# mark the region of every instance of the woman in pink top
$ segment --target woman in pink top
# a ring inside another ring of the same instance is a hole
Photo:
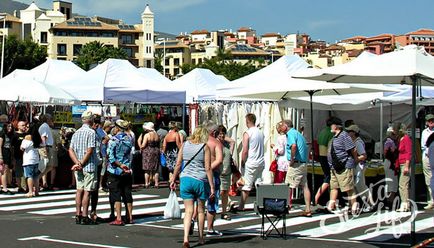
[[[406,133],[407,127],[403,124],[401,124],[399,131],[398,161],[397,159],[396,164],[397,169],[399,168],[400,173],[399,178],[399,192],[401,200],[401,204],[399,209],[396,211],[401,212],[406,212],[410,211],[409,193],[410,171],[410,164],[412,152],[412,142],[410,138]]]
[[[273,151],[277,156],[276,155],[277,163],[277,170],[274,176],[274,183],[282,183],[285,181],[286,175],[288,168],[289,162],[287,158],[286,149],[287,139],[286,134],[288,130],[286,125],[284,125],[283,120],[276,125],[276,129],[279,135],[277,139],[277,143],[276,145],[272,144],[271,146],[273,150]]]

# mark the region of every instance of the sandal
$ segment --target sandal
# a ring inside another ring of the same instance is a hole
[[[221,214],[221,219],[229,221],[231,220],[231,216],[228,214]]]
[[[300,216],[305,217],[312,217],[312,212],[310,211],[303,211],[300,215]]]
[[[185,248],[190,248],[190,246],[188,242],[184,242],[182,247]]]
[[[122,220],[117,220],[117,219],[109,223],[109,225],[122,226],[126,225],[125,224]]]

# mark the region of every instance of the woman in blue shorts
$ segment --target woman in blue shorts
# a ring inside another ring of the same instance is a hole
[[[193,134],[183,145],[180,150],[174,171],[174,174],[170,181],[170,185],[171,189],[175,189],[176,185],[175,181],[179,173],[180,175],[180,196],[183,200],[185,209],[184,226],[184,240],[183,247],[190,247],[189,242],[189,233],[194,205],[194,201],[197,201],[198,209],[199,244],[204,244],[205,201],[208,199],[212,200],[215,197],[214,192],[215,192],[212,172],[210,166],[211,157],[210,156],[210,150],[206,143],[208,139],[208,131],[204,128],[200,126],[195,129]],[[181,164],[184,160],[184,168],[181,170]]]
[[[21,150],[24,151],[23,156],[23,163],[24,175],[27,181],[28,187],[28,192],[25,197],[31,197],[39,195],[39,178],[40,172],[38,168],[39,162],[39,154],[38,149],[42,141],[37,128],[36,124],[33,124],[30,128],[29,133],[31,134],[26,135],[24,139],[21,144]]]

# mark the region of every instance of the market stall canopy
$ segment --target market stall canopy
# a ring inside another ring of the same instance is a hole
[[[163,76],[160,72],[153,68],[139,68],[137,69],[144,77],[153,79],[154,80],[158,81],[165,84],[171,84],[173,85],[171,80],[170,80],[166,77]]]
[[[68,81],[72,78],[78,77],[86,72],[70,61],[57,60],[51,59],[47,59],[47,61],[40,65],[30,70],[35,80],[39,81],[39,82],[53,85],[58,86],[63,82]]]
[[[57,86],[45,84],[38,81],[33,78],[33,75],[30,71],[17,69],[13,72],[4,78],[0,80],[0,86],[2,90],[0,92],[0,100],[12,101],[33,102],[41,103],[60,104],[73,104],[78,101],[75,97]]]
[[[356,61],[314,71],[301,71],[293,75],[294,77],[315,80],[322,80],[337,83],[343,82],[348,83],[393,84],[412,84],[411,77],[417,77],[421,85],[425,85],[430,86],[434,85],[434,58],[425,51],[423,47],[418,47],[414,45],[409,45],[399,50],[365,59],[358,62]]]
[[[173,83],[175,88],[181,90],[186,90],[186,103],[191,103],[197,100],[216,100],[216,87],[221,85],[225,85],[230,82],[223,76],[214,74],[211,70],[199,68],[195,68],[195,69],[177,79]]]
[[[74,78],[62,85],[62,88],[70,92],[82,101],[113,103],[138,102],[139,103],[183,103],[185,100],[185,92],[171,90],[169,86],[162,83],[154,79],[144,77],[131,63],[126,60],[113,59],[109,59],[93,69],[78,77]]]

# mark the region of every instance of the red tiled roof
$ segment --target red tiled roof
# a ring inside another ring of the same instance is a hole
[[[247,27],[240,27],[238,30],[238,32],[247,32],[252,31],[252,29]]]
[[[419,29],[419,30],[408,33],[406,34],[409,35],[434,35],[434,30],[430,29]]]
[[[347,50],[348,56],[351,57],[356,57],[360,55],[363,51],[364,50],[350,49],[352,50]]]
[[[281,37],[281,35],[276,33],[267,33],[263,35],[261,36],[263,37]]]
[[[208,34],[210,33],[206,30],[195,30],[190,34],[194,35],[199,34]]]

